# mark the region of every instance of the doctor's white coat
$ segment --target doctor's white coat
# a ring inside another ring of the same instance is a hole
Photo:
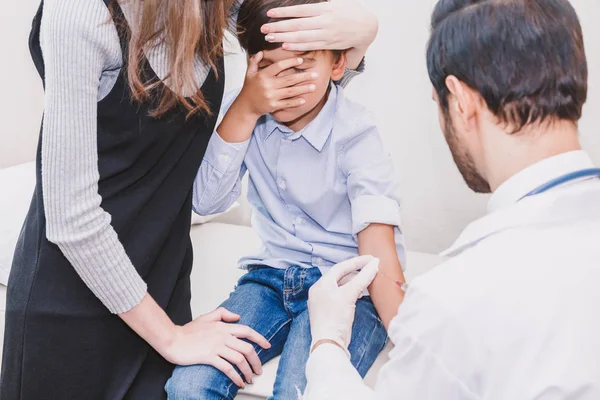
[[[322,345],[312,354],[307,367],[308,387],[304,398],[308,400],[326,399],[479,400],[600,400],[600,179],[569,183],[547,192],[518,201],[521,196],[552,178],[574,170],[593,167],[585,152],[573,152],[549,159],[511,179],[491,200],[492,213],[470,225],[447,253],[454,258],[412,282],[398,315],[390,325],[389,335],[395,346],[388,362],[381,370],[375,391],[366,387],[341,350],[332,345]]]

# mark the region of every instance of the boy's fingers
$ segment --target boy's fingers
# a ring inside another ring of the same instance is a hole
[[[278,75],[283,71],[300,65],[305,61],[299,57],[297,58],[292,58],[280,61],[271,65],[264,70],[267,74],[274,77]]]
[[[306,102],[304,99],[300,98],[296,98],[294,99],[289,99],[280,101],[276,103],[275,107],[275,111],[279,111],[287,109],[296,108],[304,105]]]
[[[331,49],[329,44],[324,41],[316,41],[314,42],[288,43],[286,41],[282,46],[283,49],[288,51],[303,52],[310,52],[320,50],[326,50]]]
[[[277,91],[278,98],[283,100],[290,99],[297,97],[301,95],[313,92],[316,90],[316,86],[313,84],[308,84],[310,85],[297,86],[284,88]]]
[[[283,77],[277,78],[277,88],[285,88],[294,86],[299,84],[303,82],[308,82],[314,80],[318,78],[318,74],[315,72],[304,72],[300,73],[296,73],[288,75]]]
[[[252,74],[253,74],[257,73],[259,69],[259,65],[262,60],[265,54],[261,51],[253,56],[250,60],[248,67],[247,73]]]

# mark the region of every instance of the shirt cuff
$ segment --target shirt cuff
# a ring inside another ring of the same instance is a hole
[[[250,139],[244,142],[238,143],[229,143],[221,138],[217,131],[215,131],[210,139],[204,159],[207,162],[216,170],[222,174],[226,174],[228,172],[238,172],[244,160],[250,141]]]
[[[389,225],[396,227],[401,227],[401,211],[398,202],[390,198],[384,196],[364,195],[355,199],[352,203],[352,226],[353,234],[356,235],[371,224],[375,223]]]
[[[342,87],[346,87],[355,77],[361,74],[365,71],[365,59],[363,56],[363,58],[358,66],[354,71],[354,69],[346,68],[343,76],[337,83],[338,85]]]

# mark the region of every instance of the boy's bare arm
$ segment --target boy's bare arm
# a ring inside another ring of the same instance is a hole
[[[377,224],[372,224],[358,234],[358,243],[360,255],[371,255],[380,259],[379,273],[369,288],[370,295],[376,309],[387,330],[392,319],[396,316],[399,307],[404,297],[404,292],[392,282],[396,280],[404,283],[405,280],[396,249],[394,227],[389,225]]]

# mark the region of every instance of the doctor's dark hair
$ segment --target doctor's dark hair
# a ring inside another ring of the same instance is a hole
[[[581,27],[576,13],[568,0],[440,0],[435,7],[431,21],[432,32],[427,51],[427,64],[431,81],[438,95],[443,112],[447,115],[449,91],[444,81],[451,74],[480,94],[493,114],[503,123],[507,124],[517,132],[530,123],[556,119],[576,122],[581,118],[582,108],[586,100],[588,71]]]
[[[327,2],[329,0],[245,0],[240,7],[238,16],[237,29],[238,38],[241,46],[250,56],[254,55],[261,51],[269,50],[273,50],[281,47],[281,43],[270,43],[265,40],[265,35],[261,31],[262,25],[279,20],[267,16],[268,11],[275,8]],[[341,55],[343,51],[332,51],[337,56]]]

